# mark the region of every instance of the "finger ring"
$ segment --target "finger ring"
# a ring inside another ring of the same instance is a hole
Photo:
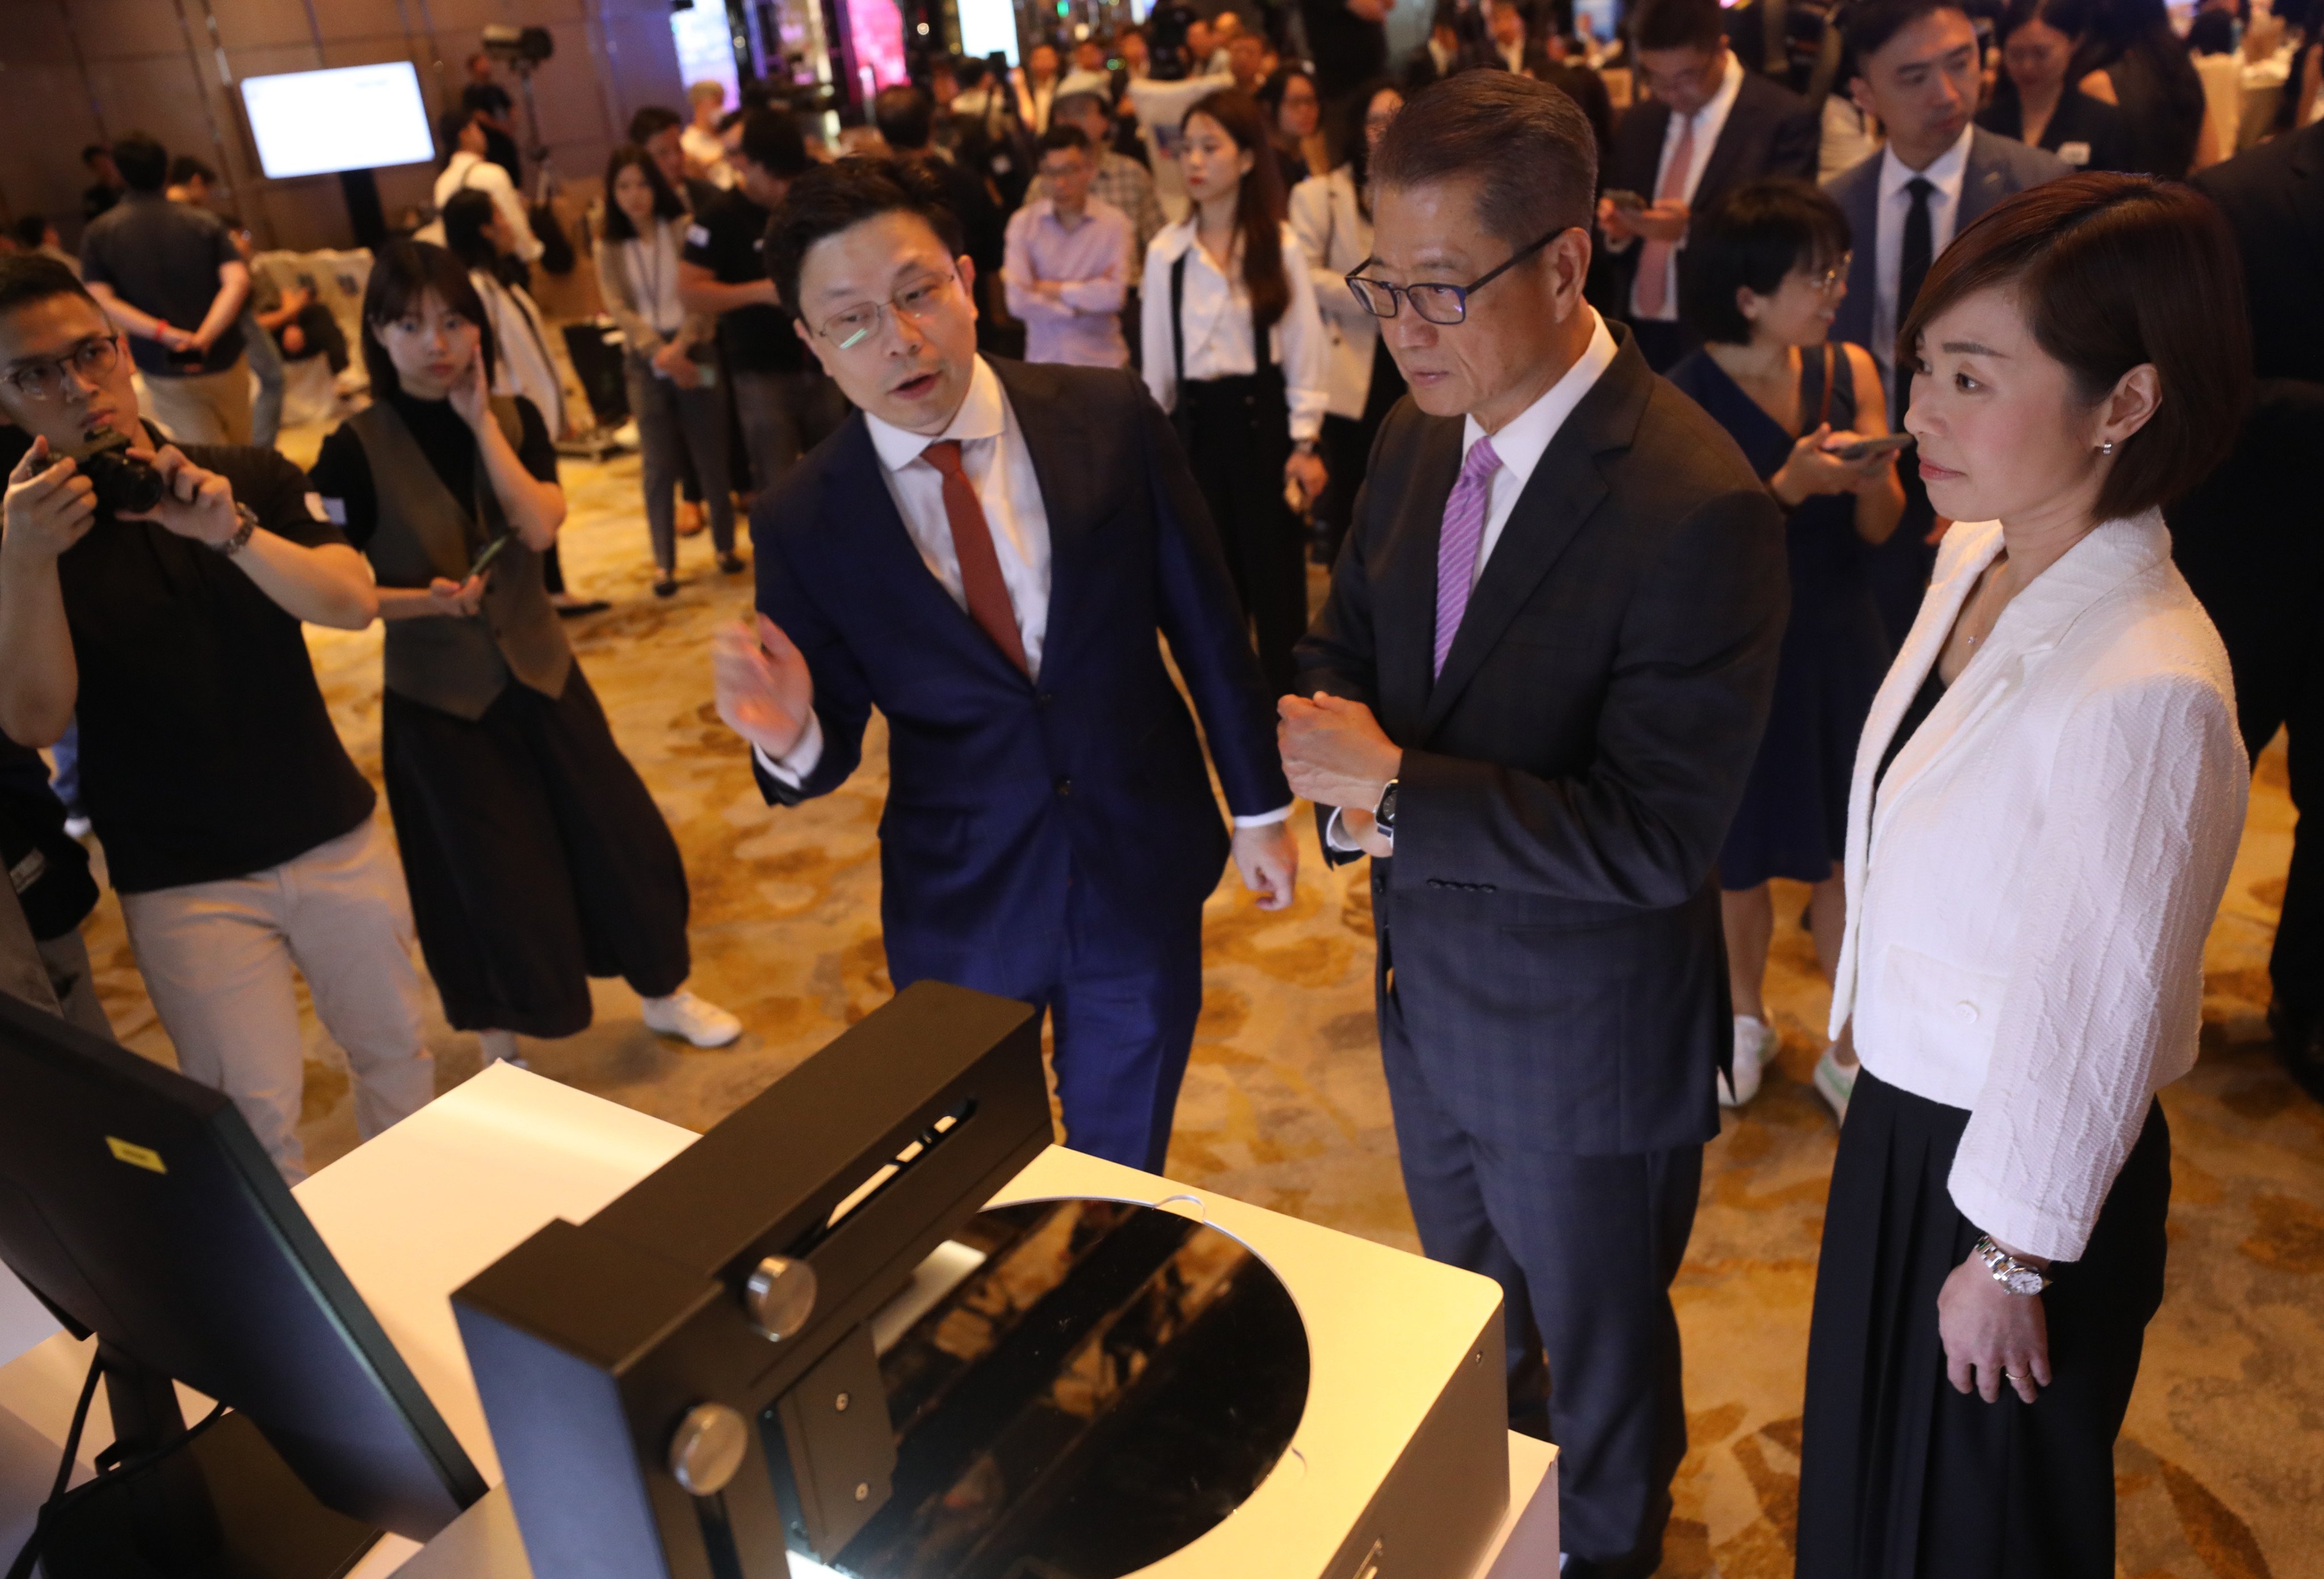
[[[2024,1377],[2005,1369],[2004,1374],[2006,1379],[2013,1382],[2019,1382],[2025,1381]]]

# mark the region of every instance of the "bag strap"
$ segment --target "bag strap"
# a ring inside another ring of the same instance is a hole
[[[1172,327],[1175,388],[1180,391],[1178,399],[1183,403],[1183,389],[1185,382],[1183,326],[1183,300],[1187,256],[1183,251],[1173,263],[1170,274],[1170,303]]]
[[[1821,427],[1830,419],[1833,392],[1835,348],[1828,338],[1823,344],[1821,391],[1817,426]]]

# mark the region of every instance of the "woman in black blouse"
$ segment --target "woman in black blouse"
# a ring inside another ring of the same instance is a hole
[[[2000,23],[2002,72],[1988,106],[1976,117],[1978,124],[1988,131],[2049,150],[2077,169],[2124,170],[2125,136],[2120,108],[2083,93],[2071,80],[2071,68],[2088,20],[2083,0],[2014,0]]]
[[[348,540],[372,562],[387,629],[383,743],[386,785],[423,951],[452,1025],[480,1033],[487,1061],[515,1058],[516,1034],[561,1038],[586,1028],[592,1017],[588,977],[622,975],[641,996],[648,1026],[703,1046],[724,1045],[742,1031],[735,1017],[687,992],[688,885],[675,841],[643,784],[620,750],[548,601],[540,567],[567,513],[551,440],[540,411],[526,399],[489,395],[494,345],[475,284],[450,252],[422,243],[396,243],[379,255],[365,294],[362,348],[375,401],[327,438],[310,479]]]

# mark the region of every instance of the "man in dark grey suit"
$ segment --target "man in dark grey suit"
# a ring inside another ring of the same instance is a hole
[[[1890,430],[1902,433],[1912,370],[1895,366],[1896,330],[1934,260],[1960,231],[2010,196],[2070,172],[2058,155],[1977,127],[1972,120],[1981,87],[1978,47],[1973,23],[1959,0],[1869,0],[1848,14],[1848,41],[1857,65],[1849,89],[1859,108],[1880,120],[1889,133],[1885,148],[1825,183],[1849,220],[1854,244],[1848,289],[1831,330],[1831,339],[1862,344],[1873,353],[1890,391]],[[1929,538],[1934,518],[1914,468],[1904,468],[1908,507],[1898,530],[1872,555],[1875,593],[1892,642],[1900,646],[1919,607],[1936,552]]]
[[[1385,422],[1324,610],[1299,648],[1302,693],[1280,702],[1285,768],[1323,813],[1333,859],[1371,854],[1380,1033],[1405,1179],[1425,1250],[1503,1285],[1512,1422],[1557,1441],[1566,1579],[1653,1571],[1685,1440],[1678,1330],[1668,1297],[1694,1217],[1703,1143],[1718,1132],[1714,1075],[1733,1040],[1713,864],[1767,716],[1787,599],[1781,514],[1723,430],[1647,368],[1633,340],[1582,302],[1596,159],[1585,119],[1564,94],[1506,72],[1464,73],[1412,100],[1373,156],[1377,251],[1356,281],[1412,391]]]

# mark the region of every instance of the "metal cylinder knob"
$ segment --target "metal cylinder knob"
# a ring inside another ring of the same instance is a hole
[[[725,1405],[704,1402],[687,1412],[673,1435],[669,1452],[669,1472],[687,1492],[697,1496],[714,1495],[730,1483],[746,1457],[749,1427],[740,1413]]]
[[[818,1280],[811,1264],[782,1256],[768,1256],[751,1273],[745,1287],[745,1305],[754,1325],[769,1340],[779,1342],[798,1335],[812,1317],[819,1294]]]

